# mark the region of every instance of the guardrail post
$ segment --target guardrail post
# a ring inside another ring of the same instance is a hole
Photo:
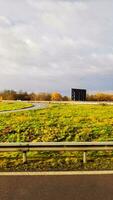
[[[87,160],[86,162],[86,151],[84,151],[83,154],[83,164],[86,164]]]
[[[23,151],[23,164],[27,163],[27,152],[25,151]]]

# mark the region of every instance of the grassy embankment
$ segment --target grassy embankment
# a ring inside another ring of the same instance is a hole
[[[0,115],[0,142],[23,142],[56,141],[113,141],[113,106],[107,105],[51,105],[45,109],[36,110]],[[113,169],[113,152],[87,152],[87,164],[83,165],[82,160],[82,153],[75,152],[71,153],[67,152],[55,153],[56,152],[36,153],[28,153],[29,160],[27,164],[22,164],[22,153],[8,153],[0,154],[0,170],[55,170],[66,169],[70,170],[95,169]]]

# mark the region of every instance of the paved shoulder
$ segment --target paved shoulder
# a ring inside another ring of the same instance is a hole
[[[113,198],[113,175],[82,175],[84,176],[76,175],[70,175],[66,176],[64,175],[56,176],[58,175],[52,176],[44,175],[40,176],[36,175],[38,176],[0,176],[0,199],[3,200],[56,200],[107,200],[112,200]]]

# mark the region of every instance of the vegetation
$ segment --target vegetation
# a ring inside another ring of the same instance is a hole
[[[113,101],[113,94],[112,94],[98,93],[97,94],[87,95],[87,101]]]
[[[64,96],[59,93],[60,92],[47,93],[43,92],[37,93],[30,93],[21,91],[17,92],[13,90],[5,90],[2,92],[0,92],[0,101],[5,100],[19,100],[26,101],[24,100],[29,101],[29,100],[34,101],[68,101],[72,100],[67,96]],[[85,100],[90,101],[113,101],[113,94],[99,93],[95,94],[88,94],[87,97],[87,99]]]
[[[58,105],[56,104],[54,105],[50,105],[50,107],[46,109],[35,110],[23,112],[6,114],[4,115],[0,115],[0,142],[17,142],[15,141],[22,142],[55,141],[98,141],[113,140],[113,106],[107,105],[68,105],[62,104]]]
[[[27,111],[23,112],[6,114],[0,115],[0,142],[23,142],[56,141],[113,141],[113,106],[107,105],[74,105],[57,104],[53,105],[49,105],[47,109]],[[27,164],[22,164],[22,153],[0,153],[0,169],[9,171],[16,170],[58,170],[62,169],[66,170],[91,169],[113,169],[113,152],[87,152],[87,164],[83,165],[82,158],[82,153],[74,152],[71,153],[67,152],[56,153],[54,152],[39,153],[35,152],[28,155],[29,159]]]
[[[51,94],[51,100],[53,101],[57,101],[55,100],[59,101],[62,101],[62,95],[59,93],[55,92]]]
[[[3,111],[7,111],[20,109],[27,108],[32,106],[32,104],[30,103],[16,102],[17,103],[11,102],[0,102],[0,112]]]
[[[35,101],[67,101],[70,99],[66,96],[62,96],[59,92],[54,92],[50,94],[50,93],[41,92],[39,93],[30,93],[24,92],[22,91],[18,92],[11,90],[6,90],[2,92],[0,92],[0,101],[5,100],[15,100],[30,101],[28,100]]]

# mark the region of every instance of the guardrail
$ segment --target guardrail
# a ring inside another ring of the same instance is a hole
[[[23,154],[23,163],[26,163],[27,161],[27,152],[32,151],[82,151],[83,153],[83,162],[85,165],[86,161],[87,163],[86,156],[87,151],[104,151],[113,150],[113,142],[39,142],[37,143],[0,143],[0,152],[22,152]]]

